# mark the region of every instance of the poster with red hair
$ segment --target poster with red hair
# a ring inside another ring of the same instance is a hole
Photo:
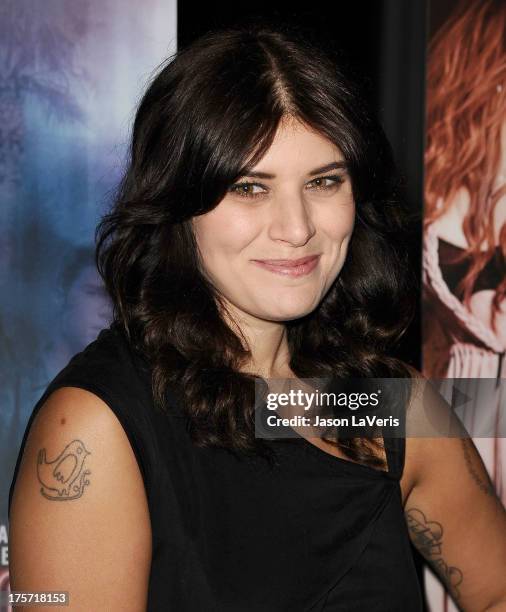
[[[444,4],[431,0],[431,31],[427,60],[424,237],[423,248],[423,374],[429,378],[450,378],[467,379],[467,393],[473,399],[467,410],[472,412],[465,420],[473,426],[468,430],[481,454],[499,497],[506,504],[506,438],[499,436],[506,414],[506,363],[506,95],[506,2],[502,0],[468,0]],[[427,570],[426,579],[428,601],[432,612],[457,610],[432,573]],[[484,409],[479,390],[485,383],[493,383],[494,393],[487,396],[494,414],[496,435],[480,436],[481,427],[480,412]]]

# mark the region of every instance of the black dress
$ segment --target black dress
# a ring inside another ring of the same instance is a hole
[[[97,339],[76,355],[52,381],[33,410],[24,435],[9,495],[9,512],[13,488],[28,430],[39,407],[51,392],[64,385],[87,389],[103,399],[116,414],[130,441],[144,480],[152,526],[153,552],[149,582],[148,611],[283,612],[314,611],[409,612],[422,610],[422,598],[403,512],[399,482],[404,462],[404,439],[385,439],[389,472],[334,457],[302,438],[290,442],[270,441],[278,460],[274,468],[261,456],[239,459],[226,450],[194,448],[186,431],[184,414],[174,397],[170,417],[153,407],[148,366],[138,354],[133,352],[120,331],[113,327],[101,331]]]

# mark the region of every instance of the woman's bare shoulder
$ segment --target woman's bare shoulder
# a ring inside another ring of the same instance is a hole
[[[28,434],[14,488],[10,513],[10,570],[11,588],[22,591],[61,590],[63,585],[72,595],[73,610],[105,609],[140,610],[145,604],[151,555],[151,536],[149,514],[143,481],[135,456],[123,427],[107,404],[95,394],[80,388],[62,387],[51,393],[38,412]],[[136,581],[130,580],[135,572]]]
[[[408,366],[411,373],[411,391],[405,413],[406,435],[405,473],[410,473],[413,481],[419,479],[428,466],[437,440],[464,438],[468,437],[466,430],[451,404],[444,396],[439,387],[440,380],[430,380],[421,372],[412,366]]]

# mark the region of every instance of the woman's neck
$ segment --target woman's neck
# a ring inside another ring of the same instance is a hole
[[[285,324],[281,322],[262,320],[229,306],[231,312],[227,318],[227,322],[231,327],[246,343],[251,355],[250,359],[240,367],[241,371],[254,374],[266,378],[290,378],[295,377],[289,366],[290,356],[287,339],[287,332]]]

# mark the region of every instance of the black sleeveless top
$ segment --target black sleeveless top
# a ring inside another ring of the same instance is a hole
[[[105,401],[117,416],[128,437],[142,473],[148,501],[152,529],[153,551],[149,582],[148,611],[209,612],[290,612],[307,611],[414,612],[422,610],[422,598],[401,500],[400,480],[404,459],[404,439],[385,439],[389,471],[383,471],[330,455],[302,438],[286,442],[269,440],[278,459],[274,468],[262,457],[239,458],[224,449],[199,449],[192,445],[186,430],[184,412],[174,398],[169,416],[153,407],[148,364],[131,349],[122,333],[113,326],[101,331],[97,339],[76,355],[52,381],[33,410],[26,427],[9,494],[9,513],[12,493],[27,435],[37,410],[52,391],[67,385],[89,390]]]

